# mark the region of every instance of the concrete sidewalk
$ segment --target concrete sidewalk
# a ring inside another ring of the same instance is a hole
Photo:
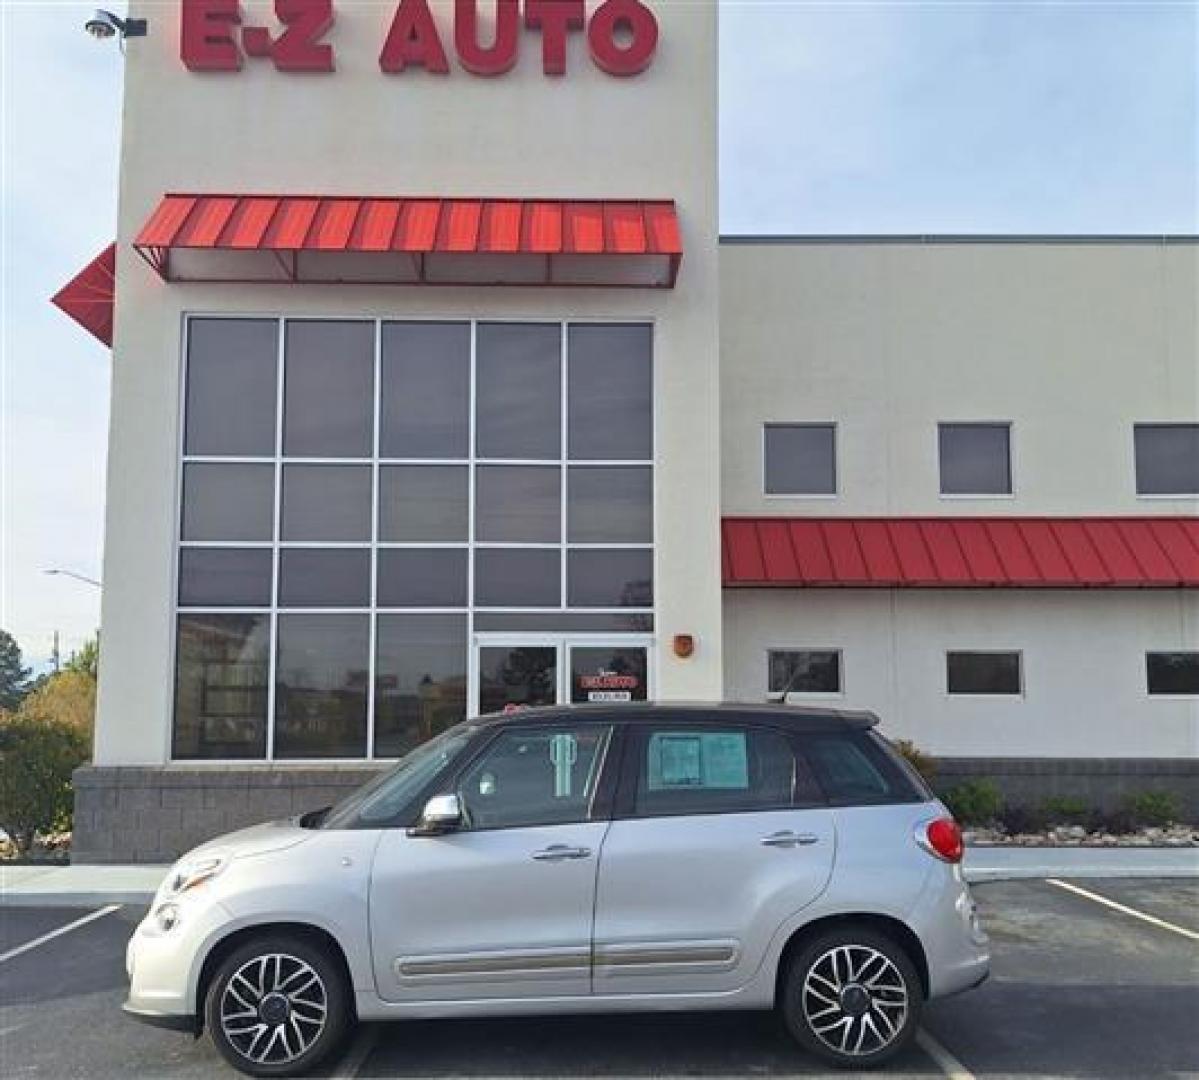
[[[1199,848],[1031,848],[979,847],[968,849],[965,865],[966,877],[972,882],[1058,877],[1073,878],[1166,878],[1199,877]],[[164,866],[0,866],[0,906],[83,906],[113,903],[147,905],[168,869]]]

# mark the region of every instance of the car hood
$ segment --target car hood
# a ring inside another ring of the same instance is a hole
[[[255,856],[291,847],[311,839],[314,834],[312,830],[303,829],[293,820],[282,820],[262,824],[236,831],[213,839],[192,850],[185,858],[189,860],[218,855],[234,859]]]

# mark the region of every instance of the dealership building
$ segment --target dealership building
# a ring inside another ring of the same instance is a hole
[[[468,716],[531,703],[788,699],[879,712],[883,732],[939,757],[943,780],[991,775],[1014,801],[1068,793],[1109,804],[1129,792],[1164,787],[1199,802],[1199,250],[1194,237],[720,236],[718,228],[717,5],[656,0],[397,0],[368,5],[337,0],[137,0],[127,44],[118,238],[55,301],[113,349],[100,682],[94,763],[76,773],[76,860],[162,861],[214,833],[324,805],[431,735]]]

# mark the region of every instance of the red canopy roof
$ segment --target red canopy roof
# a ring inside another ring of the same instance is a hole
[[[1008,518],[790,518],[726,518],[723,523],[723,581],[729,587],[1199,587],[1199,518],[1153,517],[1129,518]]]
[[[165,280],[394,283],[399,284],[503,284],[673,287],[683,252],[675,205],[669,201],[594,201],[175,194],[164,197],[133,243]]]
[[[53,303],[107,346],[112,347],[114,314],[116,247],[115,243],[108,247],[73,278],[51,299]]]

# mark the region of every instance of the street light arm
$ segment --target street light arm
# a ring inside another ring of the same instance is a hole
[[[101,581],[83,574],[68,569],[60,568],[50,568],[43,571],[48,575],[53,576],[66,576],[98,588],[103,588]]]

